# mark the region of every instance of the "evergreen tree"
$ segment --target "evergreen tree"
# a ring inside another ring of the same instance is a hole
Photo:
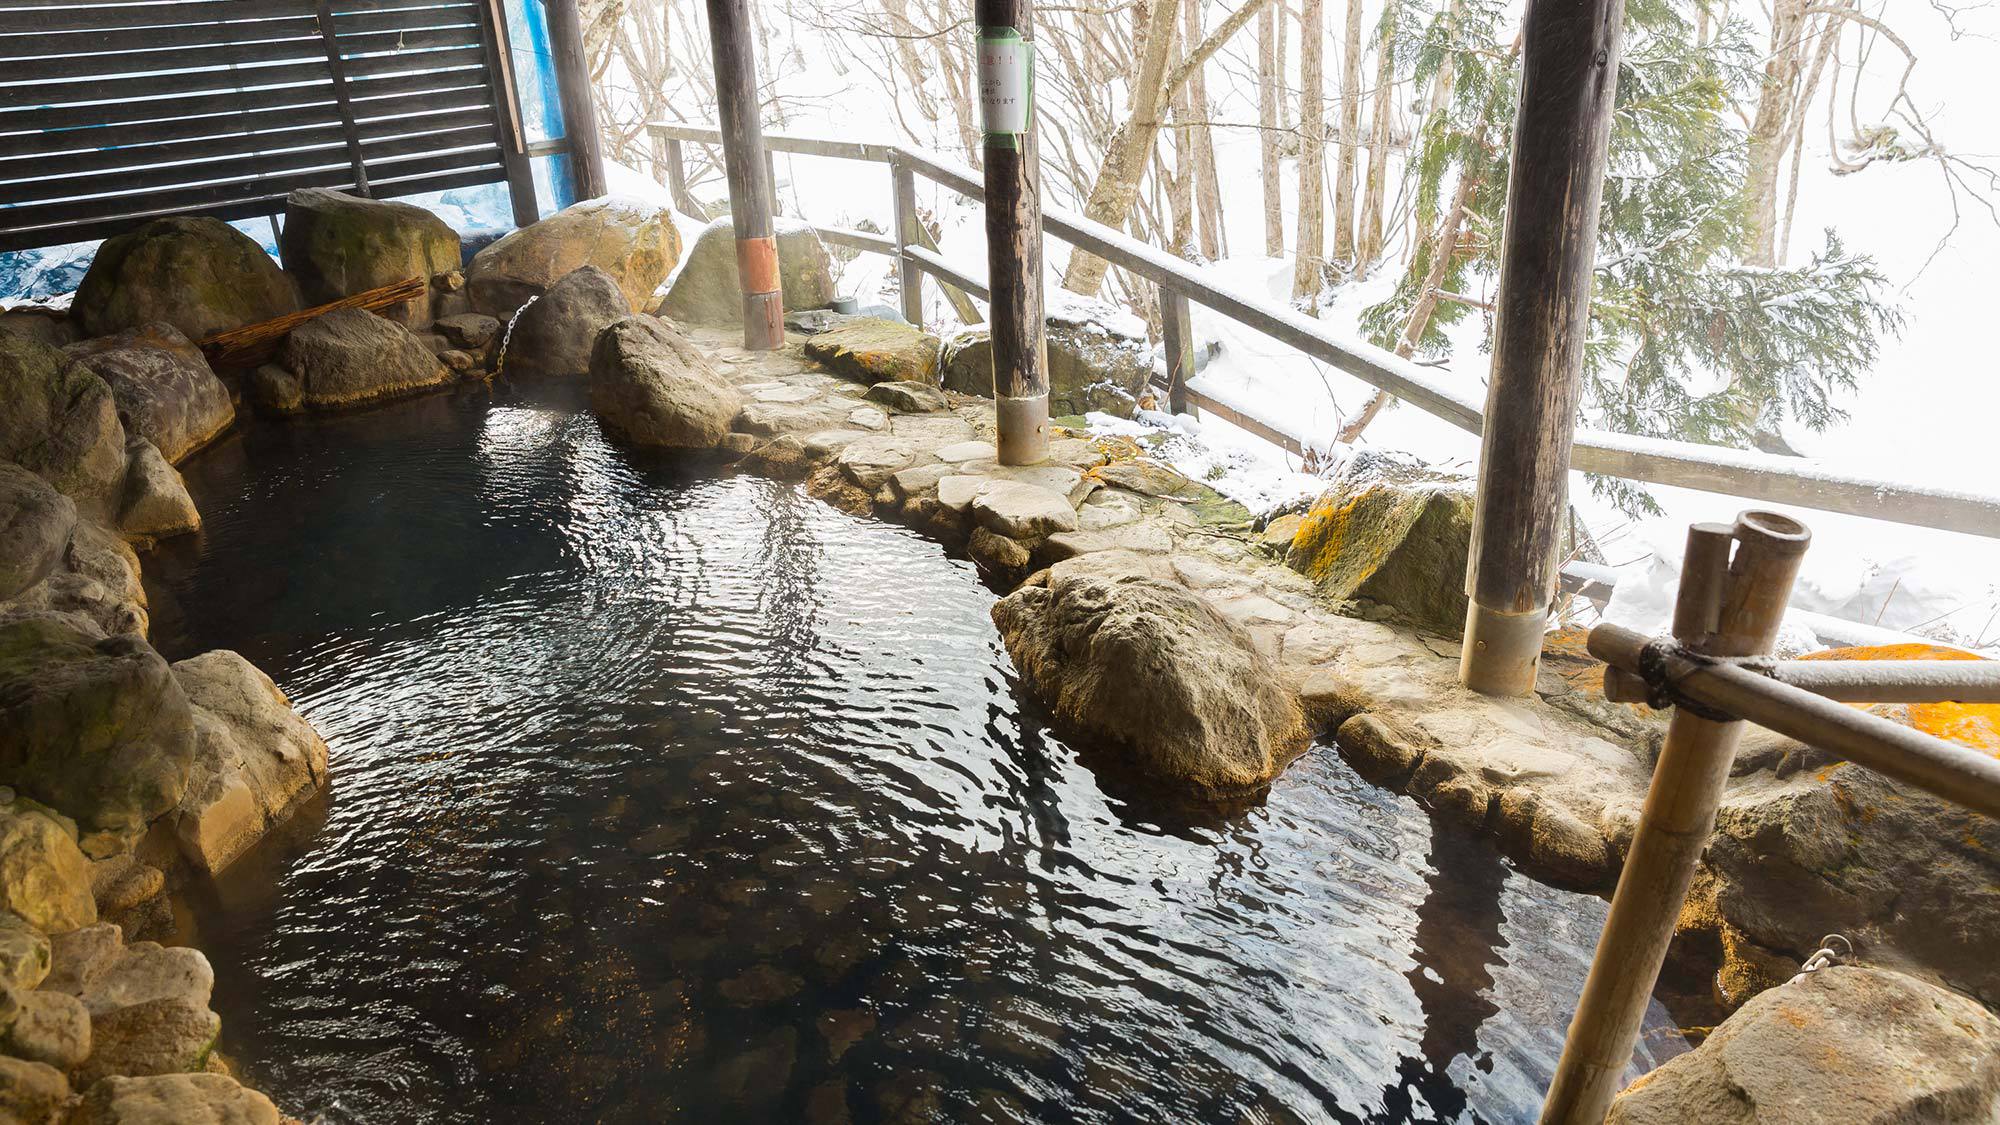
[[[1845,417],[1841,403],[1873,363],[1883,336],[1900,330],[1901,318],[1884,296],[1885,281],[1868,256],[1847,252],[1832,230],[1810,261],[1792,268],[1750,267],[1740,261],[1748,218],[1742,201],[1748,138],[1729,101],[1758,80],[1743,27],[1732,20],[1703,44],[1691,24],[1692,0],[1628,0],[1627,30],[1607,169],[1585,370],[1585,413],[1615,431],[1738,447],[1772,448],[1778,425],[1788,420],[1818,431]],[[1455,240],[1457,258],[1437,275],[1420,245],[1395,294],[1363,315],[1364,331],[1385,348],[1406,337],[1432,276],[1447,293],[1465,293],[1467,280],[1497,275],[1509,145],[1516,95],[1514,54],[1495,39],[1501,6],[1488,0],[1460,0],[1438,13],[1404,12],[1403,25],[1424,28],[1413,48],[1419,80],[1449,64],[1454,88],[1426,115],[1413,161],[1419,231],[1437,221],[1447,189],[1468,199],[1468,236]],[[1439,356],[1450,347],[1445,331],[1474,307],[1430,294],[1432,310],[1413,341],[1415,354]],[[1642,488],[1596,478],[1592,484],[1630,512],[1655,508]]]

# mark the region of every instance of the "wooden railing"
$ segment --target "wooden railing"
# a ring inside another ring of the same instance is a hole
[[[1168,371],[1164,385],[1175,402],[1208,411],[1299,456],[1322,440],[1189,387],[1192,354],[1188,302],[1211,308],[1477,436],[1482,430],[1482,407],[1466,390],[1443,381],[1437,371],[1393,355],[1288,306],[1231,291],[1205,276],[1202,267],[1061,207],[1043,206],[1044,231],[1160,286]],[[2000,496],[1868,477],[1831,469],[1814,461],[1584,428],[1575,434],[1571,468],[1618,478],[2000,539]],[[918,175],[970,197],[983,197],[978,172],[933,153],[901,146],[764,134],[767,151],[886,164],[891,170],[896,210],[894,237],[816,226],[827,241],[893,257],[903,277],[903,312],[914,324],[923,321],[917,281],[924,273],[957,290],[984,298],[984,280],[958,270],[918,241],[912,182]],[[715,127],[655,122],[647,127],[662,140],[676,194],[685,198],[681,145],[721,143]]]

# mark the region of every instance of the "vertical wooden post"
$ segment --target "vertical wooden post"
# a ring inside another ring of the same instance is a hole
[[[1177,415],[1189,412],[1185,383],[1194,373],[1194,342],[1191,328],[1189,304],[1185,295],[1174,289],[1162,287],[1159,295],[1166,374],[1168,380],[1170,412]]]
[[[783,342],[783,305],[772,211],[772,191],[762,138],[754,49],[746,0],[707,0],[715,70],[715,84],[743,298],[745,347],[754,350],[774,350]]]
[[[576,0],[546,0],[551,50],[570,153],[572,182],[577,199],[594,199],[608,192],[596,117]]]
[[[502,133],[501,154],[514,222],[517,227],[526,227],[539,220],[539,211],[532,171],[526,152],[526,144],[501,0],[483,0],[478,9],[483,43],[483,53],[489,88]]]
[[[354,193],[365,198],[370,196],[366,164],[359,137],[357,125],[346,82],[345,63],[338,40],[334,18],[329,0],[318,0],[316,22],[321,35],[346,145],[354,178]]]
[[[1489,384],[1467,584],[1469,603],[1460,677],[1472,689],[1495,695],[1526,695],[1534,686],[1547,618],[1555,592],[1567,499],[1567,481],[1585,344],[1605,158],[1622,40],[1623,0],[1532,0],[1525,13],[1521,86],[1512,155]]]
[[[894,220],[901,309],[905,321],[921,329],[924,325],[922,290],[923,273],[908,252],[908,247],[922,243],[922,232],[916,211],[914,174],[907,164],[892,155],[891,162],[894,208]]]
[[[773,216],[784,214],[782,200],[779,194],[777,186],[778,180],[775,169],[775,154],[767,148],[764,155],[765,160],[767,181],[770,186],[771,198],[771,208]]]
[[[994,366],[998,461],[1007,465],[1025,465],[1047,460],[1049,443],[1048,391],[1038,184],[1038,155],[1033,108],[1034,92],[1032,0],[976,0],[985,190],[985,211],[991,297],[991,352]]]
[[[707,220],[706,210],[691,196],[687,184],[684,149],[681,140],[669,139],[664,142],[664,160],[667,173],[670,197],[682,212],[699,219]]]
[[[1709,719],[1676,707],[1575,1015],[1540,1117],[1544,1125],[1599,1125],[1619,1087],[1698,863],[1710,835],[1744,723]],[[1774,642],[1810,534],[1804,526],[1782,515],[1754,511],[1741,514],[1735,525],[1695,524],[1690,529],[1673,625],[1677,641],[1716,657],[1766,655]]]

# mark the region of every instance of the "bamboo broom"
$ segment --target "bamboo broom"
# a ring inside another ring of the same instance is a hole
[[[373,311],[424,297],[429,285],[424,279],[412,277],[299,311],[205,337],[197,343],[214,369],[245,369],[263,362],[289,333],[306,323],[330,312],[350,308]]]

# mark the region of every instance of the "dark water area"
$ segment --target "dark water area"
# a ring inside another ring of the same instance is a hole
[[[1433,826],[1417,804],[1363,784],[1328,747],[1307,754],[1249,811],[1193,818],[1095,773],[1021,693],[987,615],[994,597],[969,566],[903,529],[835,512],[786,484],[630,459],[604,442],[572,387],[427,398],[368,412],[250,429],[184,467],[207,530],[147,562],[158,643],[170,658],[230,646],[269,672],[332,745],[333,793],[280,840],[188,898],[189,935],[216,964],[224,1050],[289,1112],[330,1122],[831,1121],[1532,1121],[1605,911],[1599,900],[1549,889],[1513,872],[1485,842]],[[1637,1069],[1682,1048],[1656,1005]]]

